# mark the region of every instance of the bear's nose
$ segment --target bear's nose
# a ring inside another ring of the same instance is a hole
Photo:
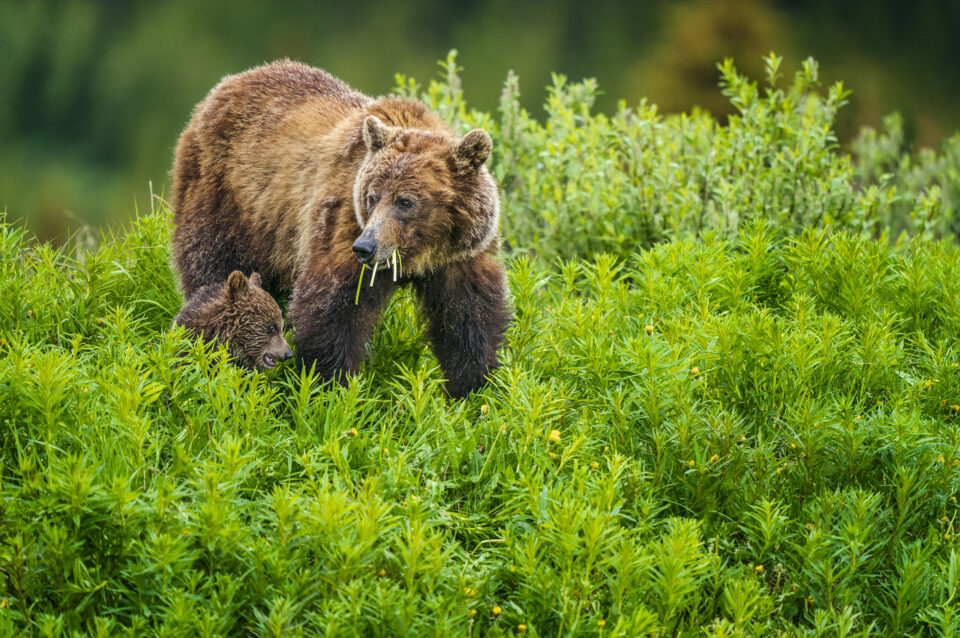
[[[288,348],[283,355],[283,360],[288,360],[294,356],[292,350]]]
[[[361,235],[355,242],[352,247],[358,259],[363,263],[368,264],[372,261],[377,249],[377,244],[375,239]]]

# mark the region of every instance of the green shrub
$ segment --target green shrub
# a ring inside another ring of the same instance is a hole
[[[960,486],[960,282],[960,249],[948,242],[874,240],[811,229],[784,240],[772,222],[745,223],[734,240],[709,232],[623,259],[608,255],[549,266],[525,256],[512,262],[509,276],[517,315],[491,386],[459,403],[443,399],[439,369],[422,342],[411,297],[396,297],[375,337],[376,357],[346,389],[325,390],[290,366],[263,376],[230,366],[224,352],[186,341],[180,331],[164,331],[178,304],[166,256],[167,212],[141,218],[129,234],[80,257],[28,244],[20,230],[3,226],[0,263],[0,467],[0,634],[189,635],[228,634],[514,635],[522,623],[528,635],[800,635],[943,632],[955,623],[957,491]]]
[[[960,230],[960,133],[941,142],[940,153],[932,149],[923,149],[914,156],[905,147],[902,117],[897,112],[884,119],[880,132],[868,127],[851,143],[856,159],[856,175],[858,184],[869,192],[877,204],[870,224],[895,230],[920,231],[956,235]]]
[[[856,163],[838,149],[832,125],[849,92],[839,82],[821,94],[817,62],[807,58],[788,85],[781,80],[782,58],[772,54],[766,60],[765,87],[739,74],[729,58],[719,65],[721,90],[738,112],[722,124],[705,112],[660,117],[655,106],[643,102],[634,109],[621,102],[614,116],[590,113],[598,88],[593,79],[571,84],[563,75],[553,75],[542,121],[519,107],[519,81],[512,73],[505,82],[498,118],[466,109],[454,52],[450,52],[440,79],[431,81],[426,91],[407,76],[397,76],[397,92],[421,97],[462,132],[481,125],[494,133],[494,159],[490,162],[501,189],[503,233],[510,249],[566,258],[606,252],[623,256],[665,240],[716,232],[733,239],[742,223],[761,218],[770,221],[779,236],[788,236],[810,226],[849,231],[875,237],[885,232],[893,238],[901,231],[939,237],[955,233],[960,202],[960,137],[945,142],[943,155],[927,151],[913,159],[903,152],[899,130],[888,125],[883,134],[865,132],[853,148],[859,153]],[[896,170],[896,177],[882,176]]]

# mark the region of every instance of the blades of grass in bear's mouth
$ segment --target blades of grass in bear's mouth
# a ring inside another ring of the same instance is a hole
[[[360,290],[362,285],[362,279],[365,271],[366,265],[362,264],[360,276],[358,282],[355,299],[355,305],[358,305],[359,301]]]
[[[373,287],[377,270],[379,265],[379,262],[375,262],[374,265],[370,282],[369,287]]]
[[[395,252],[399,273],[401,279],[403,275],[402,270],[402,260],[399,252],[399,248]]]
[[[398,250],[395,250],[392,255],[392,259],[393,281],[396,282],[397,280],[397,260]]]

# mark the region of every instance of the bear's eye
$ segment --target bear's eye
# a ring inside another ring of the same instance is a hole
[[[395,204],[399,207],[404,209],[408,209],[413,206],[413,202],[408,198],[400,197],[395,200]]]
[[[277,326],[276,324],[272,324],[267,329],[268,333],[272,335],[277,334],[278,330]]]
[[[375,196],[371,195],[369,195],[367,199],[368,207],[372,208],[376,205],[379,200],[379,198]]]

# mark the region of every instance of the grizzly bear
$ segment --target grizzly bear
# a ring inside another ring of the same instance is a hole
[[[498,259],[498,190],[485,165],[492,148],[491,136],[477,128],[462,138],[420,101],[393,96],[370,98],[323,71],[299,63],[280,61],[224,78],[195,109],[177,144],[173,173],[173,259],[185,295],[225,278],[231,270],[260,271],[265,287],[273,292],[292,291],[289,308],[298,356],[324,378],[345,382],[345,374],[356,371],[366,357],[366,346],[386,301],[398,287],[411,286],[426,321],[426,335],[446,377],[448,394],[459,398],[484,384],[489,372],[498,365],[496,353],[510,319],[504,270]],[[375,278],[376,269],[390,269]]]
[[[254,272],[248,279],[241,271],[234,271],[228,276],[227,281],[200,287],[189,299],[173,321],[173,325],[180,325],[190,330],[208,342],[225,343],[236,364],[249,369],[269,369],[290,358],[293,354],[283,336],[283,319],[279,306],[270,294],[261,288],[261,276]]]

